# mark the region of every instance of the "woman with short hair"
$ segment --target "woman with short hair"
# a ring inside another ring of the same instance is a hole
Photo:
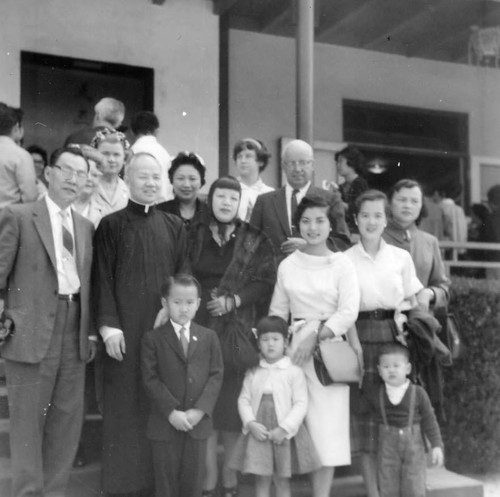
[[[173,188],[174,195],[174,199],[158,204],[157,208],[166,212],[176,215],[182,219],[186,228],[189,229],[199,216],[203,216],[207,209],[206,204],[198,198],[198,193],[205,183],[205,177],[206,169],[202,158],[197,153],[187,152],[179,152],[176,157],[172,160],[171,166],[168,172],[169,178]]]
[[[244,221],[249,221],[256,200],[259,195],[275,190],[263,183],[261,173],[267,166],[271,154],[262,142],[253,138],[245,138],[238,141],[235,145],[233,151],[233,156],[242,190],[241,199],[238,215]]]
[[[126,161],[131,154],[130,149],[130,145],[124,134],[112,129],[106,128],[97,131],[90,145],[95,148],[104,156],[106,160],[103,166],[101,179],[97,188],[96,195],[99,202],[102,206],[104,215],[120,210],[126,207],[129,199],[129,190],[125,183],[120,176]]]

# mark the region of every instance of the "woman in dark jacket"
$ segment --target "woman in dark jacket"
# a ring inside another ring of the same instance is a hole
[[[157,208],[169,213],[176,215],[182,219],[187,230],[189,230],[191,224],[195,222],[198,217],[203,215],[207,209],[205,204],[198,197],[199,190],[205,183],[205,175],[206,169],[203,160],[198,154],[189,152],[180,152],[173,160],[168,173],[170,181],[173,187],[174,199],[158,204]]]
[[[221,334],[241,326],[249,332],[261,316],[258,309],[267,308],[276,277],[276,267],[272,245],[268,238],[256,228],[238,219],[237,215],[241,194],[241,186],[235,178],[227,176],[218,179],[211,186],[208,197],[208,214],[191,226],[190,233],[189,256],[193,275],[198,279],[202,288],[201,304],[195,319],[197,323],[212,329]],[[204,495],[213,495],[217,480],[217,434],[219,433],[225,450],[222,477],[223,497],[236,495],[237,476],[235,471],[228,468],[226,463],[233,446],[241,431],[241,423],[237,409],[237,399],[241,389],[244,373],[229,367],[226,362],[222,390],[213,414],[216,433],[208,440],[207,469]]]

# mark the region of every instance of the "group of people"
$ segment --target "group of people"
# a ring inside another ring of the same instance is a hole
[[[3,324],[12,324],[2,346],[9,398],[13,496],[63,496],[82,425],[85,363],[93,359],[101,343],[99,375],[103,414],[102,485],[107,495],[159,496],[237,496],[238,471],[256,474],[256,496],[268,496],[273,481],[280,497],[290,496],[289,477],[295,473],[310,473],[313,497],[328,497],[336,466],[350,465],[352,452],[361,454],[362,470],[369,496],[424,495],[425,456],[420,427],[432,444],[433,461],[442,465],[443,453],[439,429],[427,393],[407,380],[411,369],[405,331],[412,311],[430,313],[447,302],[449,286],[436,239],[416,227],[424,199],[420,185],[411,179],[398,182],[388,196],[372,189],[342,198],[340,190],[327,191],[313,186],[314,157],[311,145],[296,139],[285,146],[280,159],[287,184],[274,191],[259,178],[270,157],[263,143],[250,137],[237,142],[233,155],[240,177],[225,176],[213,181],[205,203],[197,196],[206,179],[203,159],[195,153],[179,152],[167,170],[175,198],[164,197],[165,167],[153,152],[141,150],[131,153],[125,136],[109,125],[96,128],[88,146],[68,144],[52,154],[43,171],[47,192],[38,202],[35,195],[0,209],[0,287],[4,301]],[[324,386],[315,374],[314,359],[318,342],[347,337],[364,367],[363,387],[338,383]],[[248,338],[254,327],[260,356],[249,369],[234,367],[219,339],[237,332]],[[405,442],[414,456],[409,468],[395,452],[394,445]],[[337,156],[346,171],[353,153],[350,148]],[[355,226],[360,241],[352,246],[349,226]],[[222,472],[218,467],[218,445],[224,446]]]

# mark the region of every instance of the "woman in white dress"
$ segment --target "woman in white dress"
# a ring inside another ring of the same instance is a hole
[[[301,251],[295,251],[280,264],[269,313],[287,320],[291,317],[292,322],[305,321],[304,325],[294,328],[290,353],[294,362],[303,367],[306,374],[309,398],[306,424],[322,464],[321,468],[312,474],[313,497],[328,497],[334,473],[334,466],[349,465],[351,461],[349,430],[349,386],[344,384],[322,385],[316,376],[312,356],[318,341],[331,339],[345,334],[349,331],[356,351],[362,353],[353,325],[359,310],[359,290],[355,268],[345,254],[331,252],[327,246],[327,241],[331,228],[328,216],[329,204],[322,195],[307,195],[298,206],[296,214],[296,223],[307,246]]]

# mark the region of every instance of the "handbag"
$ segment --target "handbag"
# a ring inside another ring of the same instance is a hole
[[[451,359],[454,360],[458,359],[463,356],[464,350],[464,346],[460,334],[456,318],[453,313],[448,313],[446,317],[446,327],[444,337],[445,344],[449,350],[451,354]]]
[[[359,383],[362,375],[360,364],[356,353],[347,339],[346,335],[342,335],[341,339],[336,338],[322,341],[318,344],[313,355],[314,366],[318,379],[322,385],[326,386],[335,383]]]
[[[224,316],[223,328],[218,332],[225,372],[226,373],[230,371],[239,375],[245,373],[247,369],[254,367],[258,364],[259,360],[257,341],[251,330],[246,328],[242,320],[241,320],[234,311]]]

